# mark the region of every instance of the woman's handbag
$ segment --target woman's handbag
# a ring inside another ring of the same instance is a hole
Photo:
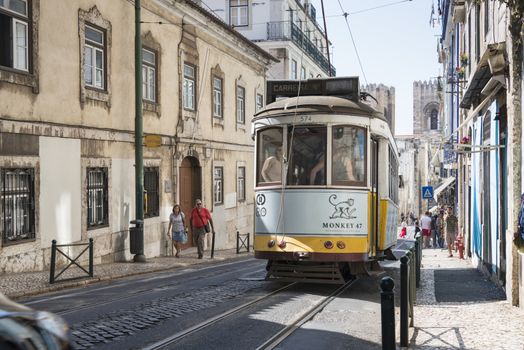
[[[184,230],[182,233],[182,238],[181,242],[182,244],[186,244],[188,239],[187,233],[188,232]]]

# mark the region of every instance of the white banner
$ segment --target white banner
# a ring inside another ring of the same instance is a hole
[[[333,235],[368,235],[368,191],[315,190],[309,189],[307,190],[289,190],[283,194],[279,191],[273,190],[265,190],[257,191],[255,200],[256,206],[255,233],[280,233],[306,235],[328,234]]]

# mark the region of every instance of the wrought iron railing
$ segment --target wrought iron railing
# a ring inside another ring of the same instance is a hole
[[[336,71],[333,65],[330,65],[327,59],[321,51],[316,46],[303,32],[298,26],[288,21],[281,21],[277,22],[268,22],[267,27],[267,40],[290,40],[304,51],[310,58],[314,60],[323,71],[327,74],[329,74],[330,69],[332,77],[336,75]]]

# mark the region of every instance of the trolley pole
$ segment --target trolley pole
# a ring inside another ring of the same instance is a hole
[[[142,74],[141,70],[142,58],[141,27],[141,0],[135,0],[135,204],[135,219],[131,223],[136,225],[130,231],[130,239],[131,253],[135,255],[133,259],[136,262],[145,262],[146,260],[144,253],[144,229],[143,225],[144,217],[144,202],[143,179],[143,129],[142,106]]]

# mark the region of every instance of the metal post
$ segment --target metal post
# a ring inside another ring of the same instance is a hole
[[[240,235],[238,230],[236,233],[236,254],[239,254],[240,248]]]
[[[400,259],[401,263],[400,268],[401,288],[400,295],[400,343],[401,347],[408,347],[408,326],[409,312],[408,308],[410,291],[409,290],[409,266],[410,258],[407,256],[411,253],[408,253]]]
[[[248,231],[247,236],[247,251],[249,254],[250,250],[250,234]]]
[[[416,270],[416,287],[418,288],[420,285],[420,271],[421,251],[421,237],[420,235],[417,237],[415,237],[415,250]]]
[[[92,277],[93,277],[93,247],[93,238],[90,238],[89,241],[89,276]]]
[[[383,277],[380,284],[381,290],[381,312],[382,334],[382,350],[396,350],[395,337],[395,320],[394,291],[394,280],[390,277]]]
[[[49,282],[50,284],[54,283],[55,275],[56,254],[56,240],[52,240],[51,253],[50,272],[50,278]]]
[[[133,259],[136,262],[145,262],[143,230],[141,235],[137,230],[143,229],[144,211],[143,164],[143,129],[142,106],[142,54],[141,31],[141,0],[135,0],[135,204],[135,217],[137,233],[136,238],[136,254]]]
[[[413,247],[410,252],[410,265],[409,269],[410,273],[409,284],[410,291],[409,296],[409,308],[410,322],[409,326],[414,328],[414,303],[416,295],[416,255]]]
[[[215,234],[214,230],[211,232],[212,236],[212,241],[211,252],[211,256],[210,256],[212,260],[214,258],[215,242]]]

